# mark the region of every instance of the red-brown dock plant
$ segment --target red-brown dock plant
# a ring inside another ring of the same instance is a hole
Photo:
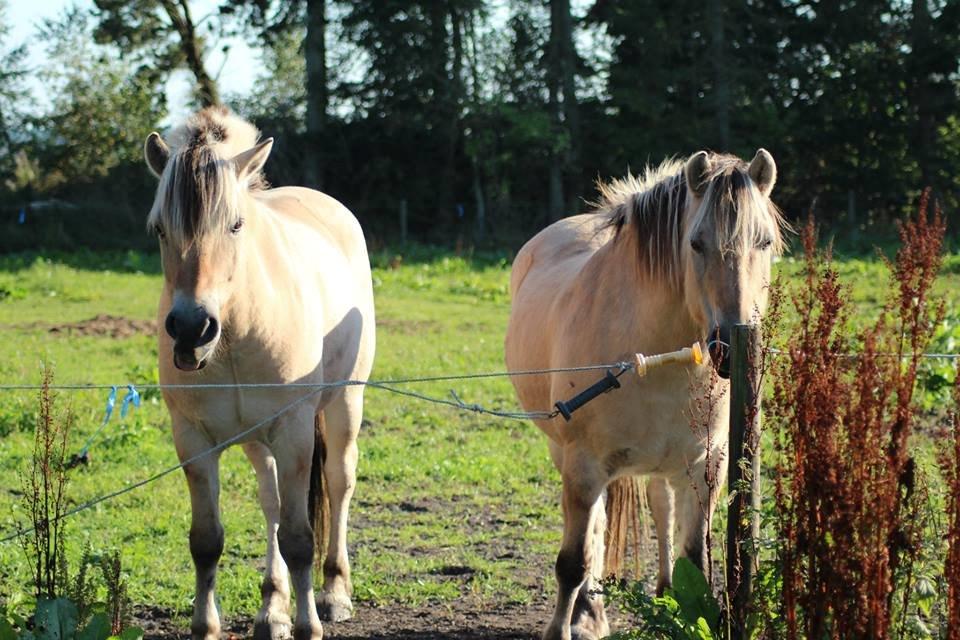
[[[944,575],[947,592],[947,617],[946,622],[947,640],[960,640],[960,370],[958,370],[953,392],[954,406],[949,451],[942,454],[940,462],[947,489],[946,531],[947,553],[944,565]]]
[[[893,630],[897,594],[911,578],[911,560],[920,550],[917,528],[909,526],[920,504],[914,493],[915,467],[907,447],[915,417],[914,389],[921,356],[943,315],[943,305],[930,300],[930,291],[941,265],[944,224],[938,210],[929,219],[925,195],[916,216],[900,226],[901,247],[890,267],[895,287],[874,325],[858,331],[850,327],[845,288],[827,256],[817,253],[813,223],[802,232],[806,263],[805,284],[793,298],[799,324],[786,344],[786,356],[774,365],[774,394],[770,415],[779,425],[776,440],[779,467],[776,474],[777,521],[783,582],[783,618],[788,638],[889,638]]]

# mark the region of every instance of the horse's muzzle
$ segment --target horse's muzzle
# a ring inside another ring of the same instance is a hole
[[[206,359],[212,351],[220,334],[220,325],[216,317],[208,314],[202,307],[198,307],[187,313],[182,313],[174,310],[169,313],[165,321],[165,330],[174,341],[173,354],[174,363],[177,368],[184,371],[195,371],[203,368],[206,363]]]

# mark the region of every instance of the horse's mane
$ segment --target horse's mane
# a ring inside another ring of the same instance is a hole
[[[683,275],[682,261],[689,248],[689,240],[707,220],[712,218],[718,247],[725,252],[741,253],[764,238],[772,240],[774,253],[778,256],[784,249],[783,231],[785,223],[778,208],[762,194],[749,177],[747,163],[732,155],[710,154],[710,172],[705,178],[707,185],[699,208],[688,213],[689,192],[684,174],[685,160],[669,159],[656,166],[647,166],[640,175],[627,174],[624,178],[596,184],[601,197],[595,204],[595,213],[608,217],[606,226],[614,228],[618,238],[628,227],[636,241],[640,270],[649,277],[666,280],[679,289]]]
[[[155,198],[148,220],[148,228],[153,229],[162,223],[164,232],[183,242],[188,242],[208,231],[232,224],[240,215],[237,198],[240,190],[232,160],[236,155],[254,146],[259,138],[259,131],[250,123],[235,115],[222,105],[206,108],[192,115],[185,122],[171,131],[168,137],[170,155],[160,179]],[[245,187],[252,192],[267,187],[262,173],[257,173],[245,178]]]

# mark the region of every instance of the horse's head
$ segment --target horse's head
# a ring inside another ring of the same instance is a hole
[[[255,210],[246,194],[262,182],[261,170],[270,152],[272,139],[256,144],[257,132],[251,125],[221,109],[212,108],[200,112],[171,134],[169,146],[155,131],[145,141],[146,164],[160,181],[147,226],[159,237],[166,290],[171,302],[163,326],[173,342],[173,362],[180,370],[191,371],[201,369],[216,351],[236,288],[242,286],[244,255],[248,250],[250,232],[256,223]]]
[[[749,322],[766,310],[772,258],[783,250],[782,218],[769,197],[776,180],[776,165],[770,153],[760,148],[749,165],[737,158],[698,152],[686,161],[684,173],[688,195],[682,244],[685,300],[689,311],[699,325],[719,374],[725,378],[729,376],[729,345],[732,326]]]

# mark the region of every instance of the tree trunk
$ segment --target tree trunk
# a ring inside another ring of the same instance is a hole
[[[197,36],[187,0],[161,0],[161,4],[179,37],[181,50],[185,57],[187,65],[197,82],[196,93],[203,107],[220,104],[220,98],[216,82],[208,74],[203,63],[202,47]]]
[[[474,194],[476,211],[473,237],[476,244],[482,243],[485,239],[486,224],[485,200],[483,191],[479,165],[477,158],[473,157],[471,162],[472,170],[472,183]]]
[[[579,163],[580,150],[579,113],[575,89],[575,52],[572,36],[572,23],[569,0],[550,0],[551,24],[547,56],[547,75],[549,104],[555,139],[561,143],[551,154],[549,197],[550,220],[556,220],[563,216],[569,208],[575,207],[579,189],[580,170]],[[569,196],[570,203],[565,202],[564,195],[565,191]]]
[[[454,8],[445,6],[449,3],[436,0],[427,4],[430,23],[429,45],[434,63],[431,69],[431,79],[433,108],[432,113],[435,130],[442,133],[436,143],[435,170],[438,177],[435,192],[438,222],[443,223],[449,220],[453,209],[453,198],[455,178],[455,153],[457,141],[458,119],[457,97],[459,93],[460,77],[449,78],[447,71],[447,63],[450,58],[450,45],[447,24],[448,16],[453,18],[453,31],[457,31],[457,21]],[[459,230],[462,221],[458,219],[454,222]],[[457,66],[460,61],[453,61]]]
[[[323,177],[324,137],[328,104],[327,71],[325,54],[326,0],[307,0],[307,28],[304,42],[307,98],[306,103],[306,152],[304,170],[304,179],[307,186],[318,189],[323,187]]]
[[[937,125],[933,102],[934,89],[931,85],[930,77],[931,57],[938,54],[932,50],[932,21],[927,0],[912,0],[911,49],[912,84],[910,98],[915,115],[913,138],[913,147],[921,175],[921,188],[933,187],[936,177],[933,158],[937,150]]]
[[[708,0],[708,17],[711,34],[710,47],[714,73],[714,91],[717,134],[720,150],[726,152],[730,151],[730,126],[729,122],[730,94],[728,71],[724,58],[726,45],[725,40],[724,0]]]

